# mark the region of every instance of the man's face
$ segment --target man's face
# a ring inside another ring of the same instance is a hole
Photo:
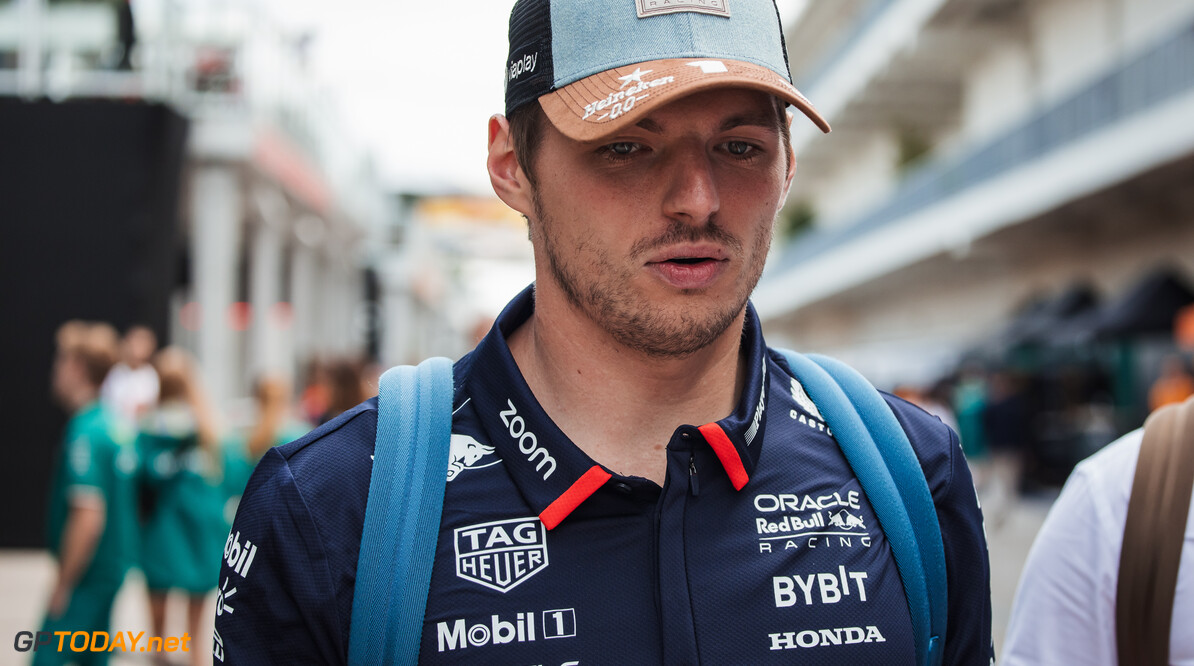
[[[592,144],[570,140],[548,124],[533,165],[537,179],[531,228],[536,254],[551,283],[541,278],[536,290],[558,289],[570,304],[623,344],[653,356],[684,356],[707,346],[739,318],[763,268],[775,217],[787,192],[793,168],[782,141],[779,115],[771,97],[750,90],[725,89],[698,93],[664,106],[630,129]]]
[[[148,362],[156,348],[156,338],[150,329],[138,326],[130,329],[126,335],[122,345],[123,360],[131,366],[136,367]]]

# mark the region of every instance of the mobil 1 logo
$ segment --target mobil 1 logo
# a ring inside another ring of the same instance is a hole
[[[436,626],[437,647],[439,652],[506,644],[534,642],[540,639],[547,640],[576,637],[576,614],[574,608],[543,611],[539,614],[527,612],[503,615],[493,614],[481,620],[462,618],[438,622]]]

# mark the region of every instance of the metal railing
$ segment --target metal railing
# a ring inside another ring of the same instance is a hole
[[[1190,25],[1108,72],[1075,93],[967,152],[930,162],[908,173],[891,196],[881,204],[852,221],[813,231],[792,241],[775,267],[782,271],[821,253],[956,195],[985,181],[1013,170],[1182,93],[1194,90],[1194,25]]]

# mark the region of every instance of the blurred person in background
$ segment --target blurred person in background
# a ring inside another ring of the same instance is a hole
[[[116,0],[117,24],[117,31],[121,52],[115,69],[127,71],[133,69],[132,56],[137,41],[135,24],[131,0]]]
[[[165,636],[168,593],[176,589],[188,597],[186,628],[192,637],[200,636],[200,623],[206,596],[216,588],[220,554],[230,524],[225,519],[224,454],[217,434],[216,419],[200,384],[196,364],[190,354],[178,347],[166,347],[153,359],[162,385],[157,406],[141,416],[137,445],[143,464],[141,489],[144,518],[140,560],[149,593],[150,615],[153,635]],[[203,650],[191,650],[192,663],[202,663],[206,658]]]
[[[309,423],[313,425],[318,424],[322,416],[327,412],[330,399],[330,391],[327,374],[324,362],[317,358],[313,358],[308,362],[305,377],[305,383],[299,397],[299,404],[302,417]]]
[[[952,403],[958,424],[958,432],[962,446],[968,458],[972,460],[986,458],[987,450],[983,421],[983,416],[987,400],[987,382],[982,368],[974,364],[966,364],[961,371],[952,391]]]
[[[327,364],[324,368],[328,389],[328,403],[325,411],[318,420],[319,425],[326,423],[342,413],[350,409],[369,397],[365,389],[362,371],[360,364],[350,359],[337,359]]]
[[[150,361],[157,348],[157,339],[152,330],[144,325],[134,325],[128,329],[120,343],[120,360],[111,370],[105,380],[101,390],[101,397],[106,406],[118,417],[123,419],[129,424],[134,424],[139,417],[156,403],[159,391],[158,376]]]
[[[295,417],[292,383],[288,376],[280,373],[266,373],[257,379],[253,388],[253,397],[256,410],[252,426],[227,448],[225,482],[228,501],[224,513],[229,525],[235,514],[236,505],[255,466],[270,448],[298,439],[310,429],[309,424]]]
[[[1187,398],[1194,394],[1194,376],[1190,372],[1185,360],[1180,354],[1171,354],[1164,359],[1159,376],[1152,385],[1149,392],[1149,407],[1152,412],[1165,405],[1181,403]]]
[[[989,524],[998,528],[1006,518],[1019,497],[1026,450],[1031,443],[1030,412],[1025,380],[1012,370],[997,370],[991,374],[988,386],[988,397],[982,414],[984,437],[990,456],[989,474],[982,499]]]
[[[61,326],[57,333],[57,350],[52,373],[52,388],[57,401],[71,414],[51,488],[48,517],[48,545],[57,560],[56,576],[42,632],[109,631],[113,600],[136,556],[135,476],[138,464],[131,431],[110,415],[99,400],[100,387],[117,357],[117,333],[109,325],[71,321]],[[71,653],[45,649],[35,652],[34,665],[72,662],[106,664],[108,652]]]
[[[947,398],[949,388],[946,380],[938,380],[927,390],[908,384],[896,386],[893,391],[895,395],[916,405],[922,409],[935,416],[956,432],[958,428],[957,420]]]
[[[250,461],[255,465],[269,448],[292,441],[306,433],[310,429],[294,417],[293,394],[291,380],[283,374],[264,374],[255,382],[253,395],[257,409],[256,421],[245,442],[245,450]]]

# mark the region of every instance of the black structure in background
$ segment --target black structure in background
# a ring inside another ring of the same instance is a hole
[[[1097,337],[1104,339],[1124,338],[1152,334],[1172,334],[1175,319],[1182,308],[1194,303],[1194,292],[1179,269],[1166,266],[1152,271],[1139,280],[1118,299],[1108,305],[1102,310],[1094,332]]]
[[[1023,429],[1008,436],[1024,441],[1024,478],[1030,485],[1061,486],[1076,463],[1124,433],[1139,426],[1150,412],[1146,394],[1155,372],[1158,350],[1177,350],[1173,338],[1175,318],[1182,309],[1194,303],[1194,288],[1188,275],[1178,266],[1163,264],[1152,267],[1112,299],[1103,300],[1093,286],[1084,282],[1073,283],[1055,295],[1043,295],[1026,304],[1002,330],[967,353],[963,365],[982,367],[988,375],[1001,374],[1018,388],[1017,394],[993,411],[988,420],[1007,428],[1009,422]],[[1008,416],[1015,408],[1022,413]]]
[[[0,98],[0,286],[0,314],[0,412],[6,424],[0,451],[0,547],[36,547],[44,544],[44,514],[52,465],[60,450],[65,414],[51,401],[50,373],[56,328],[72,318],[107,321],[122,331],[133,323],[145,323],[166,339],[169,297],[176,281],[180,186],[188,120],[162,104],[105,100],[56,103]]]

